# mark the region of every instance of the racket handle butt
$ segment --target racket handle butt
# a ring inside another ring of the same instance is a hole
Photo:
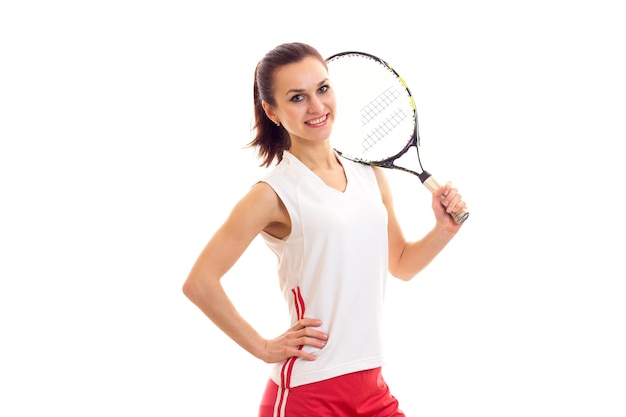
[[[432,193],[439,189],[441,186],[434,178],[431,174],[426,171],[424,171],[418,175],[420,180],[428,190]],[[450,214],[453,218],[457,224],[462,224],[469,216],[469,211],[465,208]]]

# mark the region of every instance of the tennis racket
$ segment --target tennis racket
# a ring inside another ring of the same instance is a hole
[[[388,63],[373,55],[361,52],[342,52],[329,57],[327,61],[330,79],[338,99],[338,116],[335,120],[331,140],[333,148],[343,157],[353,161],[365,164],[409,172],[417,176],[425,187],[432,192],[440,188],[440,184],[422,166],[419,153],[420,140],[416,107],[413,97],[404,80]],[[412,169],[396,165],[396,161],[414,147],[417,153],[418,168]],[[461,224],[468,218],[469,213],[466,208],[450,214],[457,224]]]

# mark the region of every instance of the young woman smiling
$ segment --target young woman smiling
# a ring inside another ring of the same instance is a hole
[[[389,275],[408,281],[430,263],[461,228],[447,213],[465,207],[460,193],[448,183],[432,194],[432,207],[436,220],[431,230],[418,241],[406,241],[395,214],[391,191],[382,169],[356,163],[340,158],[329,143],[336,117],[336,99],[324,58],[310,45],[287,42],[268,52],[256,67],[254,83],[255,135],[252,143],[266,168],[275,165],[240,200],[200,254],[183,286],[184,294],[228,336],[255,357],[273,365],[261,402],[259,417],[286,416],[346,417],[365,416],[392,417],[404,416],[383,378],[382,312],[385,284]],[[219,282],[259,234],[278,258],[277,276],[291,316],[291,326],[282,334],[270,339],[264,338],[240,315]]]

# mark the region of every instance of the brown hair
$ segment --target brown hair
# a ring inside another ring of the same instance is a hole
[[[275,125],[267,116],[262,106],[262,100],[272,106],[276,105],[274,94],[274,75],[277,70],[286,65],[299,62],[308,57],[315,57],[325,64],[326,62],[319,52],[314,48],[304,43],[294,42],[279,45],[267,53],[256,66],[254,78],[254,114],[255,122],[253,128],[255,135],[249,146],[257,148],[257,154],[262,160],[261,166],[268,167],[275,159],[280,162],[283,156],[283,151],[289,149],[291,145],[289,134],[283,127]]]

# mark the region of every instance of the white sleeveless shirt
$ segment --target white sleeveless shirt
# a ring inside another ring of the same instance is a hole
[[[269,248],[277,255],[279,283],[290,312],[292,324],[302,318],[317,318],[323,322],[319,329],[330,336],[323,349],[306,346],[302,349],[317,355],[315,361],[292,358],[274,365],[270,378],[281,387],[287,389],[353,372],[380,367],[383,363],[383,349],[381,339],[382,310],[388,269],[387,213],[382,201],[380,191],[372,168],[340,158],[347,180],[345,193],[330,187],[319,177],[292,154],[285,151],[282,161],[262,180],[272,187],[287,208],[291,221],[291,233],[284,239],[277,239],[266,233],[261,233]]]

